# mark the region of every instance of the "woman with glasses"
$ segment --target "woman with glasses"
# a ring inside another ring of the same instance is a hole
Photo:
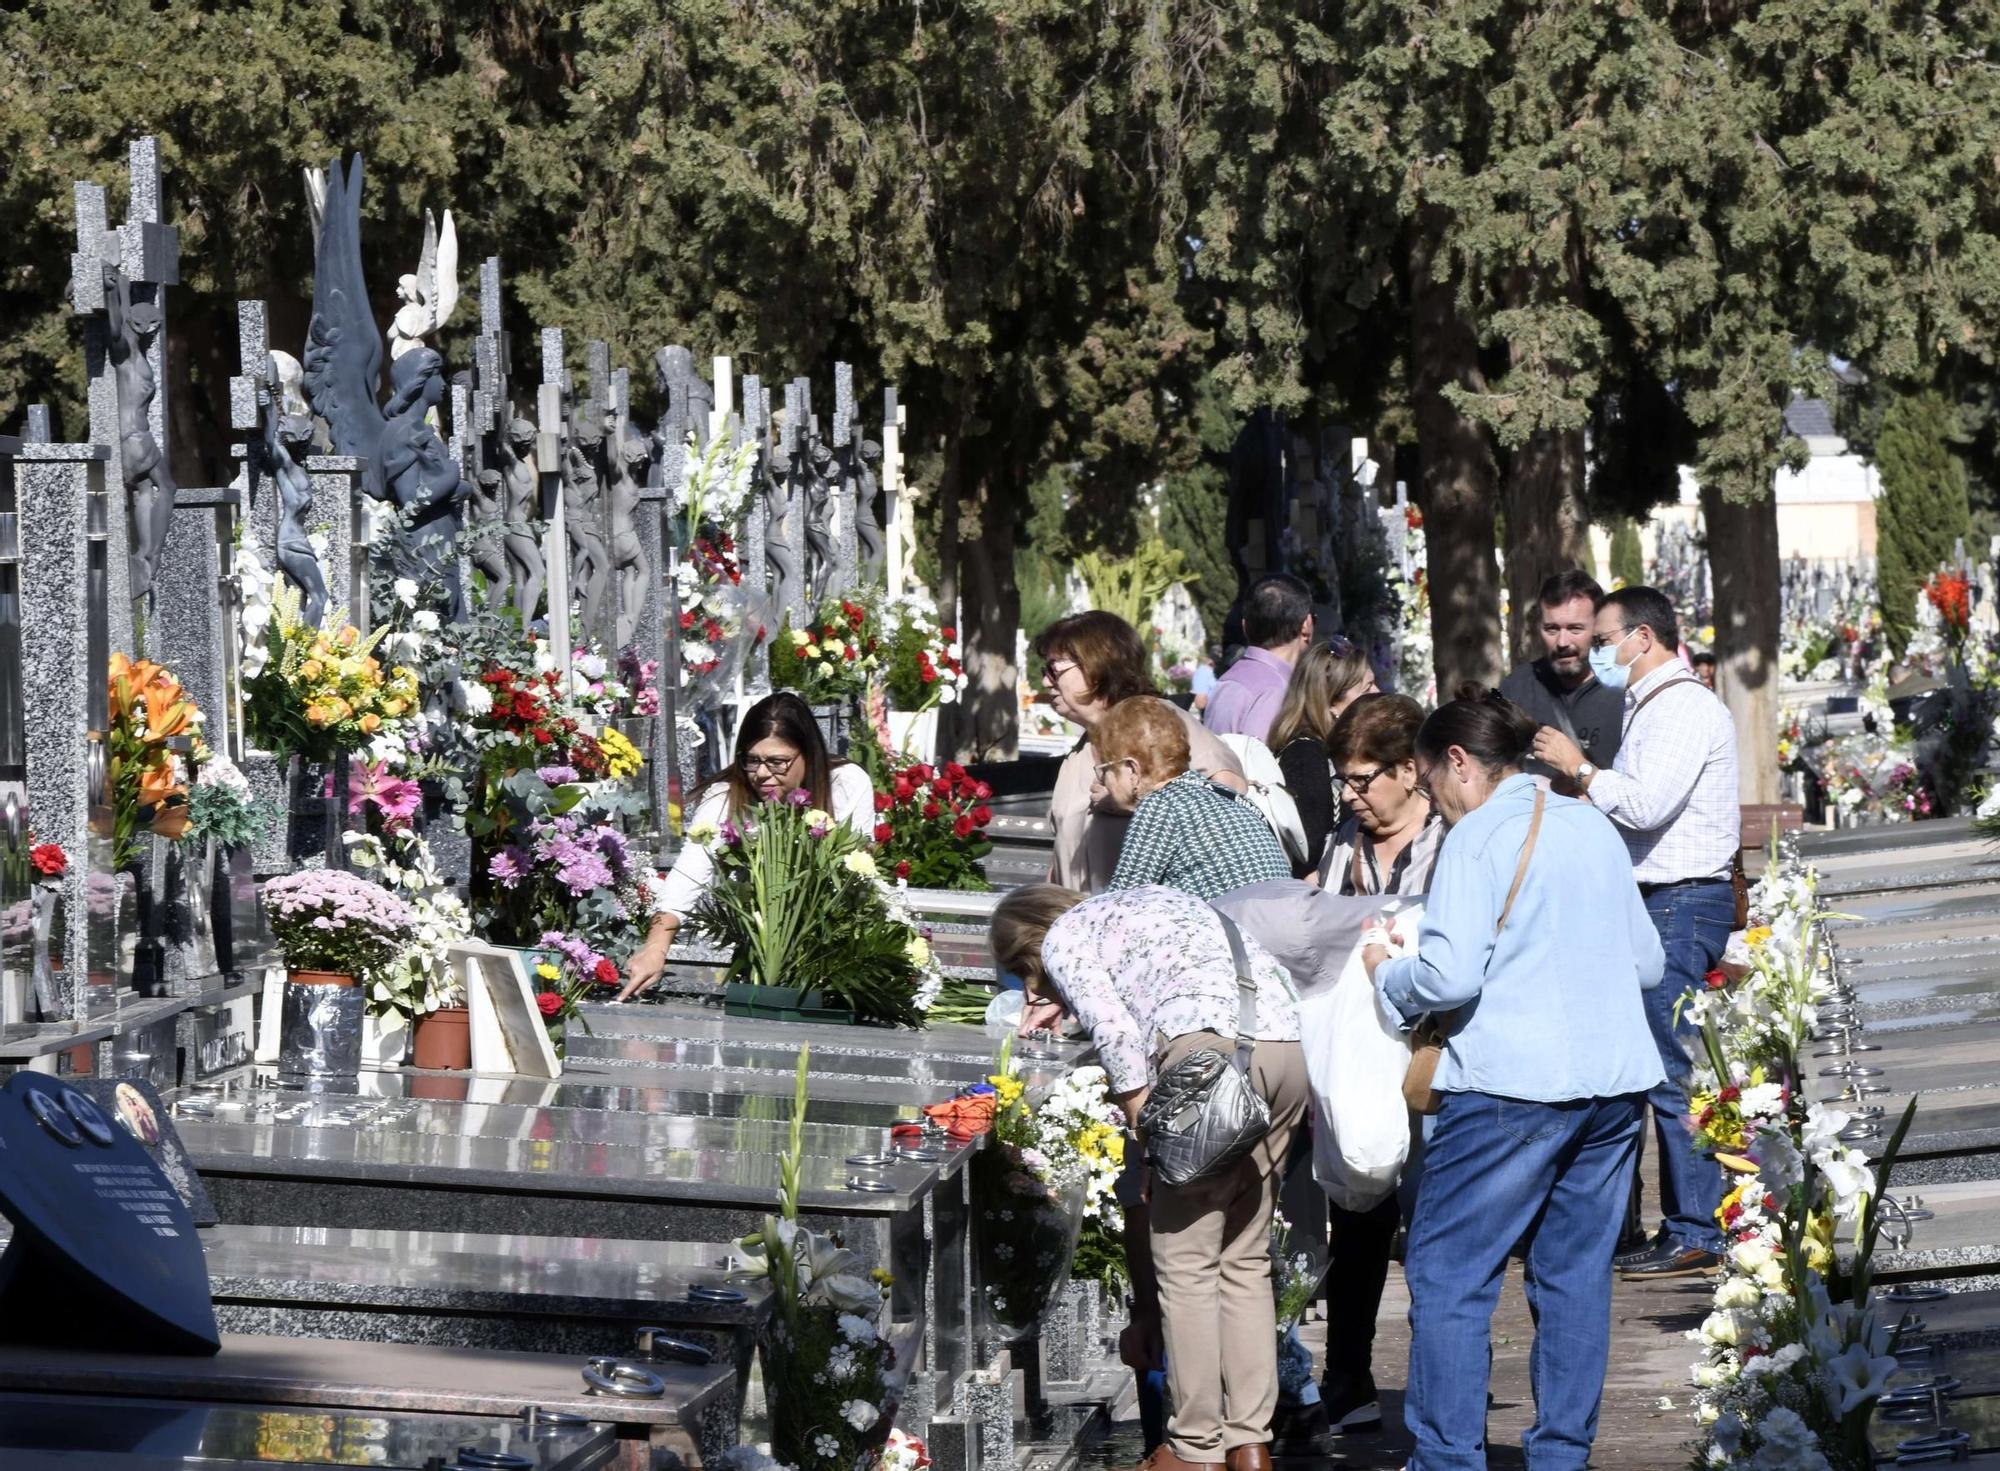
[[[1296,662],[1269,734],[1269,749],[1276,755],[1289,794],[1298,810],[1306,839],[1307,858],[1293,865],[1295,878],[1306,878],[1315,871],[1340,814],[1331,770],[1329,741],[1336,722],[1356,700],[1377,690],[1373,671],[1363,650],[1348,640],[1337,636],[1313,644]]]
[[[688,802],[688,828],[742,820],[758,803],[780,800],[801,787],[855,833],[871,838],[875,817],[873,784],[862,766],[830,756],[810,708],[799,695],[782,690],[748,709],[737,732],[734,762],[697,789]],[[675,933],[713,878],[713,862],[702,845],[685,841],[665,882],[653,885],[655,911],[646,941],[627,964],[626,983],[618,998],[625,1001],[648,990],[662,974]]]
[[[1093,611],[1058,620],[1037,638],[1033,648],[1043,662],[1042,680],[1057,714],[1081,727],[1085,737],[1064,761],[1057,776],[1049,812],[1055,839],[1049,881],[1087,894],[1107,888],[1116,869],[1129,820],[1128,813],[1104,805],[1106,794],[1094,775],[1103,758],[1097,753],[1096,730],[1113,708],[1132,698],[1156,698],[1146,651],[1135,630],[1116,614]],[[1186,729],[1192,769],[1236,791],[1248,791],[1238,759],[1190,713],[1161,700]]]
[[[1418,781],[1414,747],[1426,713],[1408,696],[1373,693],[1352,702],[1331,730],[1328,742],[1349,813],[1328,846],[1320,871],[1320,884],[1329,894],[1422,896],[1425,892],[1446,828]],[[1327,1340],[1321,1397],[1331,1428],[1340,1434],[1379,1430],[1382,1417],[1371,1365],[1375,1328],[1402,1209],[1396,1193],[1371,1210],[1352,1211],[1328,1201],[1332,1239],[1327,1287]],[[1404,1181],[1412,1181],[1420,1164],[1413,1156]]]

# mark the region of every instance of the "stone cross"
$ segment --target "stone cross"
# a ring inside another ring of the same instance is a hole
[[[832,452],[832,465],[838,467],[838,479],[829,493],[829,528],[833,541],[832,592],[845,597],[857,586],[858,533],[856,528],[859,462],[859,426],[852,364],[838,361],[835,365],[835,383],[832,436],[827,448]]]
[[[771,610],[770,571],[766,559],[767,521],[771,510],[764,491],[766,469],[769,458],[769,396],[757,374],[743,378],[743,411],[737,427],[738,442],[757,446],[751,469],[751,488],[743,516],[743,537],[738,552],[742,581],[746,647],[754,644],[761,628],[768,637],[776,635],[779,619]],[[743,661],[745,687],[740,693],[756,700],[770,691],[767,659],[749,657]]]
[[[30,404],[27,411],[26,426],[22,437],[25,442],[33,444],[46,444],[52,441],[52,430],[49,407],[45,404]]]
[[[771,476],[783,490],[782,507],[766,521],[767,553],[781,553],[773,558],[773,591],[778,600],[774,610],[780,624],[788,617],[795,628],[806,622],[812,564],[805,533],[806,509],[805,477],[802,464],[808,433],[809,400],[802,380],[794,379],[783,386],[783,415],[778,424],[778,448]]]
[[[546,568],[547,636],[556,664],[566,683],[569,675],[573,648],[570,607],[568,534],[564,519],[563,466],[569,451],[569,413],[570,379],[564,364],[564,336],[561,327],[544,327],[541,331],[542,376],[538,398],[536,463],[541,481],[541,518],[545,525],[542,550]]]
[[[891,598],[903,595],[908,571],[905,560],[903,456],[900,448],[905,416],[894,385],[884,389],[881,467],[880,473],[887,531],[887,587]]]
[[[109,225],[104,188],[84,181],[73,186],[78,249],[72,254],[71,309],[84,318],[91,442],[107,445],[132,502],[111,525],[111,640],[118,649],[135,651],[130,595],[144,585],[160,555],[174,496],[167,451],[167,409],[165,287],[178,284],[178,232],[163,223],[157,139],[147,135],[132,142],[128,155],[128,222],[115,229]],[[112,313],[115,308],[122,331],[114,342]],[[121,403],[121,383],[125,394],[144,401]],[[140,325],[143,317],[151,317],[150,332]]]

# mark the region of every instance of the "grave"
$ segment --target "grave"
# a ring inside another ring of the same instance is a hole
[[[196,1464],[208,1471],[249,1471],[252,1467],[362,1465],[393,1471],[432,1471],[438,1465],[515,1467],[517,1471],[592,1471],[615,1464],[621,1453],[614,1427],[599,1421],[554,1417],[394,1414],[263,1409],[232,1405],[191,1405],[168,1400],[78,1395],[0,1394],[0,1440],[10,1471],[76,1471],[85,1465],[105,1471],[179,1471]]]

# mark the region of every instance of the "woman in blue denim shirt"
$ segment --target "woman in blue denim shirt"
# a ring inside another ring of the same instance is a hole
[[[1415,742],[1419,780],[1451,826],[1437,859],[1415,955],[1392,959],[1380,944],[1363,953],[1380,994],[1411,1024],[1428,1015],[1443,1020],[1448,1041],[1433,1084],[1443,1101],[1430,1136],[1406,1256],[1413,1336],[1405,1418],[1416,1443],[1410,1471],[1475,1471],[1484,1467],[1490,1324],[1510,1254],[1519,1248],[1538,1333],[1530,1361],[1538,1415],[1523,1442],[1534,1471],[1583,1471],[1591,1450],[1609,1348],[1611,1262],[1635,1163],[1645,1095],[1663,1076],[1640,994],[1660,981],[1664,956],[1635,884],[1625,845],[1609,821],[1587,803],[1545,793],[1520,768],[1537,730],[1531,717],[1496,692],[1469,687],[1427,719]]]

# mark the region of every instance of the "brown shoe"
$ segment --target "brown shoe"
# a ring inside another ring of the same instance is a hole
[[[1271,1471],[1272,1463],[1269,1444],[1242,1445],[1226,1452],[1225,1463],[1227,1471]]]
[[[1178,1456],[1169,1445],[1164,1443],[1142,1461],[1133,1471],[1224,1471],[1223,1463],[1189,1461]],[[1268,1470],[1268,1456],[1263,1466]]]

